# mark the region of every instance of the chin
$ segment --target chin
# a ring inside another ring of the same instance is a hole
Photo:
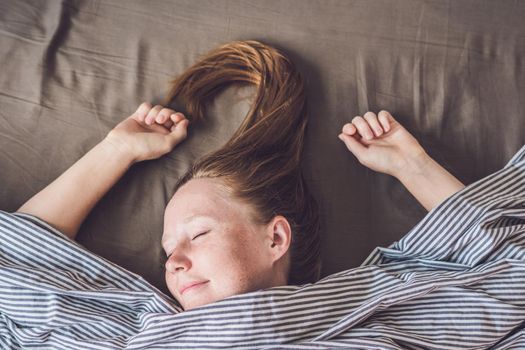
[[[183,304],[181,302],[181,304],[183,307],[184,311],[188,311],[199,307],[204,306],[208,304],[212,303],[212,301],[208,302],[200,302],[185,304],[187,303]]]

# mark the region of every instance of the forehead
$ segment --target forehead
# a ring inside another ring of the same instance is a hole
[[[228,194],[218,181],[214,179],[194,179],[181,186],[173,196],[168,204],[166,208],[166,213],[171,212],[172,216],[179,218],[180,214],[185,214],[188,212],[192,212],[199,211],[201,209],[216,211],[225,206],[230,206],[234,204]]]
[[[230,222],[243,215],[244,206],[233,198],[217,179],[194,179],[179,188],[166,207],[164,215],[164,231],[170,231],[177,230],[186,224],[193,216],[209,216],[217,220]]]

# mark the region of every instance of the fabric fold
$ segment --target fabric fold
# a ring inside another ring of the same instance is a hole
[[[502,169],[467,186],[438,205],[401,239],[388,247],[377,247],[361,266],[328,276],[313,284],[275,287],[234,296],[184,312],[173,298],[162,293],[142,278],[87,250],[35,216],[0,211],[0,347],[33,349],[45,345],[54,348],[110,349],[160,349],[164,348],[199,349],[237,348],[248,349],[339,347],[354,349],[488,349],[525,348],[525,144]]]

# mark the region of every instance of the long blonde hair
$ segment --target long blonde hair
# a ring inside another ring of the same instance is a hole
[[[219,92],[232,83],[247,84],[257,87],[256,94],[252,105],[244,120],[227,143],[219,149],[203,156],[180,178],[175,187],[175,191],[191,179],[202,178],[219,178],[227,186],[234,197],[251,206],[256,216],[251,220],[259,224],[267,224],[277,215],[283,215],[288,221],[292,229],[292,236],[290,248],[290,267],[288,273],[288,284],[296,285],[315,282],[320,279],[321,261],[320,253],[319,212],[317,203],[308,190],[301,171],[301,164],[307,120],[305,95],[303,81],[300,74],[293,64],[285,55],[274,48],[256,41],[234,41],[218,47],[207,54],[173,81],[171,90],[164,101],[164,105],[171,105],[176,101],[182,105],[191,124],[202,120],[205,107]]]

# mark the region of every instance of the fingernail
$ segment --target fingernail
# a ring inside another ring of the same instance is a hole
[[[179,119],[178,123],[179,122],[181,121],[180,118],[180,117],[184,118],[184,116],[180,113],[176,113],[171,115],[171,118],[174,122],[177,119]]]

